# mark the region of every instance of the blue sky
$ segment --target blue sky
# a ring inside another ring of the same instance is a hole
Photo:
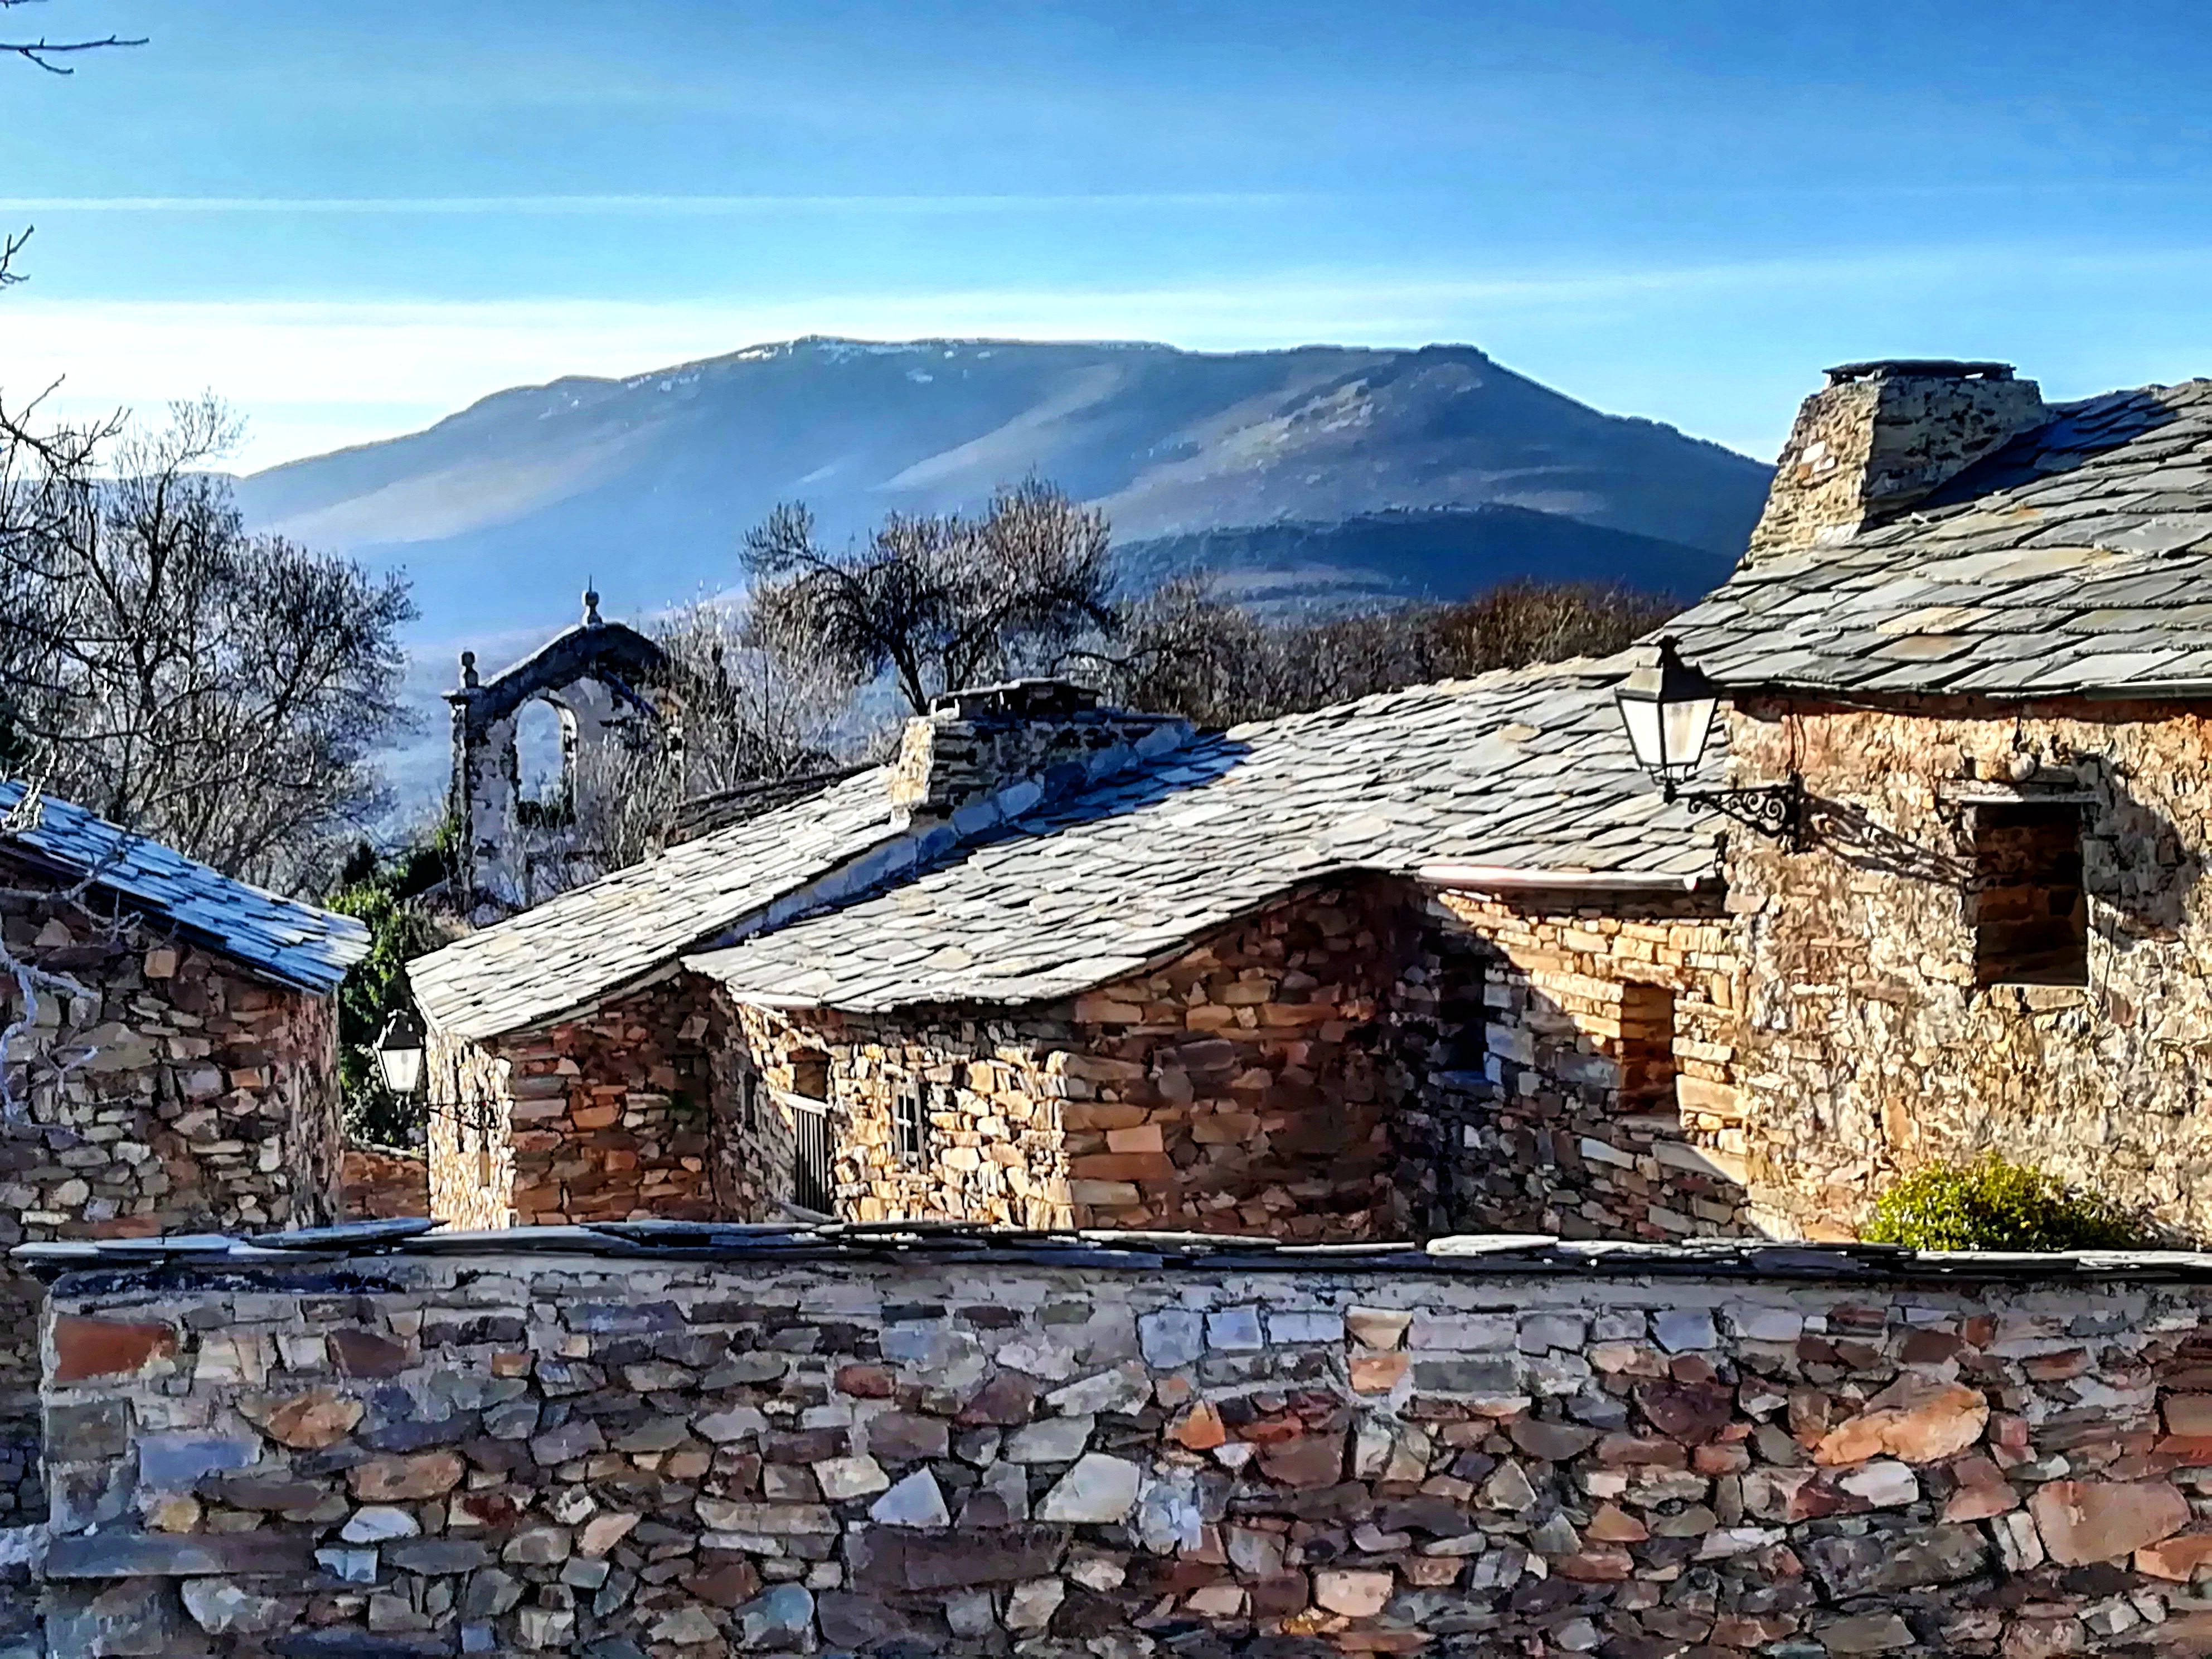
[[[0,64],[0,224],[35,223],[27,284],[0,301],[0,392],[16,397],[62,374],[66,406],[148,405],[212,387],[249,416],[248,465],[416,427],[489,391],[568,373],[622,374],[803,332],[1152,337],[1199,349],[1459,339],[1602,408],[1649,415],[1765,456],[1826,362],[1892,354],[2006,357],[2057,396],[2212,371],[2212,23],[2191,3],[1873,3],[1837,8],[1673,0],[1606,5],[1267,0],[1266,3],[754,3],[750,0],[52,0],[0,15],[0,32],[148,33],[149,46],[86,59],[67,80]]]

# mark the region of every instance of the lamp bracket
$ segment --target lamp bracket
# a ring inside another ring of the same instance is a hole
[[[1793,773],[1786,781],[1730,788],[1683,788],[1673,786],[1664,791],[1667,799],[1684,801],[1693,812],[1715,811],[1763,836],[1785,842],[1790,850],[1802,850],[1803,843],[1805,795],[1801,778]]]

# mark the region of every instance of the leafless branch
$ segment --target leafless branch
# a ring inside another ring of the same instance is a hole
[[[782,506],[746,538],[744,561],[753,578],[756,612],[810,655],[838,666],[856,684],[888,672],[909,708],[921,714],[936,694],[1048,663],[1085,635],[1116,628],[1106,519],[1048,483],[1034,480],[998,492],[981,517],[891,514],[861,546],[831,554],[815,544],[811,517],[799,506]]]
[[[404,583],[244,529],[224,482],[206,467],[232,435],[230,417],[205,400],[176,408],[164,431],[132,431],[114,420],[71,428],[0,410],[0,738],[6,769],[42,776],[55,793],[234,875],[294,886],[376,805],[380,787],[372,753],[399,726],[398,629],[413,613]]]
[[[55,59],[105,49],[132,47],[147,44],[147,38],[125,38],[112,34],[103,38],[54,40],[44,37],[30,41],[0,41],[0,55],[15,55],[54,75],[72,76],[75,68]],[[30,3],[44,3],[46,0],[0,0],[0,11]]]

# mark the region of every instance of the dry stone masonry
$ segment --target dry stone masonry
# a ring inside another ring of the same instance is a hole
[[[1911,711],[1879,712],[1750,701],[1731,737],[1747,769],[1797,764],[1815,801],[1815,837],[1802,854],[1749,845],[1737,852],[1729,904],[1740,918],[1753,988],[1742,1035],[1753,1168],[1785,1227],[1821,1237],[1847,1233],[1871,1194],[1903,1170],[1994,1150],[2123,1198],[2192,1236],[2212,1231],[2212,1144],[2201,1122],[2203,1041],[2212,1023],[2202,899],[2191,875],[2212,857],[2204,830],[2212,805],[2212,756],[2200,717],[2122,702],[2045,705],[2025,717],[1925,701]],[[1977,952],[1988,875],[1976,864],[1977,821],[2038,799],[2067,818],[2086,896],[2084,969],[2076,983],[1984,982]]]
[[[1625,916],[1617,904],[1568,908],[1559,897],[1444,892],[1435,898],[1449,931],[1431,935],[1432,964],[1398,989],[1398,1006],[1411,1013],[1425,981],[1446,1001],[1480,973],[1480,1019],[1441,1019],[1443,1064],[1408,1076],[1395,1112],[1410,1149],[1424,1116],[1448,1124],[1445,1146],[1401,1165],[1401,1184],[1413,1188],[1428,1169],[1458,1188],[1435,1217],[1435,1231],[1473,1228],[1650,1241],[1753,1231],[1745,1178],[1748,1141],[1737,1084],[1736,1042],[1746,979],[1718,894],[1642,900]],[[1474,968],[1449,965],[1473,947],[1479,958]],[[1449,1064],[1455,1048],[1475,1073]]]
[[[429,1177],[432,1213],[476,1228],[647,1217],[696,1219],[727,1212],[713,1200],[708,1121],[716,1017],[707,987],[675,982],[639,993],[579,1018],[495,1048],[433,1035],[426,1064],[429,1076]]]
[[[1188,1260],[950,1249],[834,1261],[761,1246],[691,1261],[564,1255],[520,1232],[526,1249],[72,1274],[55,1286],[47,1334],[47,1450],[57,1528],[45,1565],[53,1653],[345,1656],[579,1652],[599,1659],[820,1652],[1115,1659],[1195,1653],[1705,1656],[2179,1654],[2212,1645],[2212,1295],[2195,1257],[2010,1283],[1866,1256],[1621,1255]]]
[[[0,902],[0,923],[11,951],[83,987],[86,997],[41,996],[30,1030],[15,1039],[10,1085],[22,1092],[28,1123],[0,1138],[0,1237],[9,1243],[143,1237],[165,1232],[312,1225],[331,1218],[339,1191],[338,1092],[334,1011],[328,999],[276,987],[148,924],[105,920],[28,896]],[[0,1267],[0,1526],[40,1518],[43,1507],[36,1465],[38,1285],[10,1267]],[[13,1021],[21,1007],[9,996],[0,1017]],[[34,882],[19,871],[0,881]]]

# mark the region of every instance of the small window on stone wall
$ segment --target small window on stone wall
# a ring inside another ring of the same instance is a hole
[[[748,1069],[740,1073],[738,1081],[738,1102],[739,1123],[745,1130],[757,1130],[761,1123],[762,1079],[757,1073]]]
[[[791,1055],[790,1063],[793,1077],[792,1092],[812,1100],[827,1101],[830,1097],[830,1057],[826,1053],[817,1050],[798,1050]]]
[[[2081,808],[2056,802],[1977,805],[1974,815],[1975,880],[1973,909],[1978,984],[2086,985],[2087,981],[2087,919],[2083,883]]]
[[[894,1149],[901,1162],[918,1168],[927,1161],[929,1129],[929,1085],[918,1079],[906,1079],[897,1085],[892,1101],[892,1125]]]
[[[1620,1015],[1620,1106],[1625,1114],[1638,1115],[1674,1115],[1677,1110],[1674,1085],[1675,994],[1670,988],[1631,982],[1624,986]]]

